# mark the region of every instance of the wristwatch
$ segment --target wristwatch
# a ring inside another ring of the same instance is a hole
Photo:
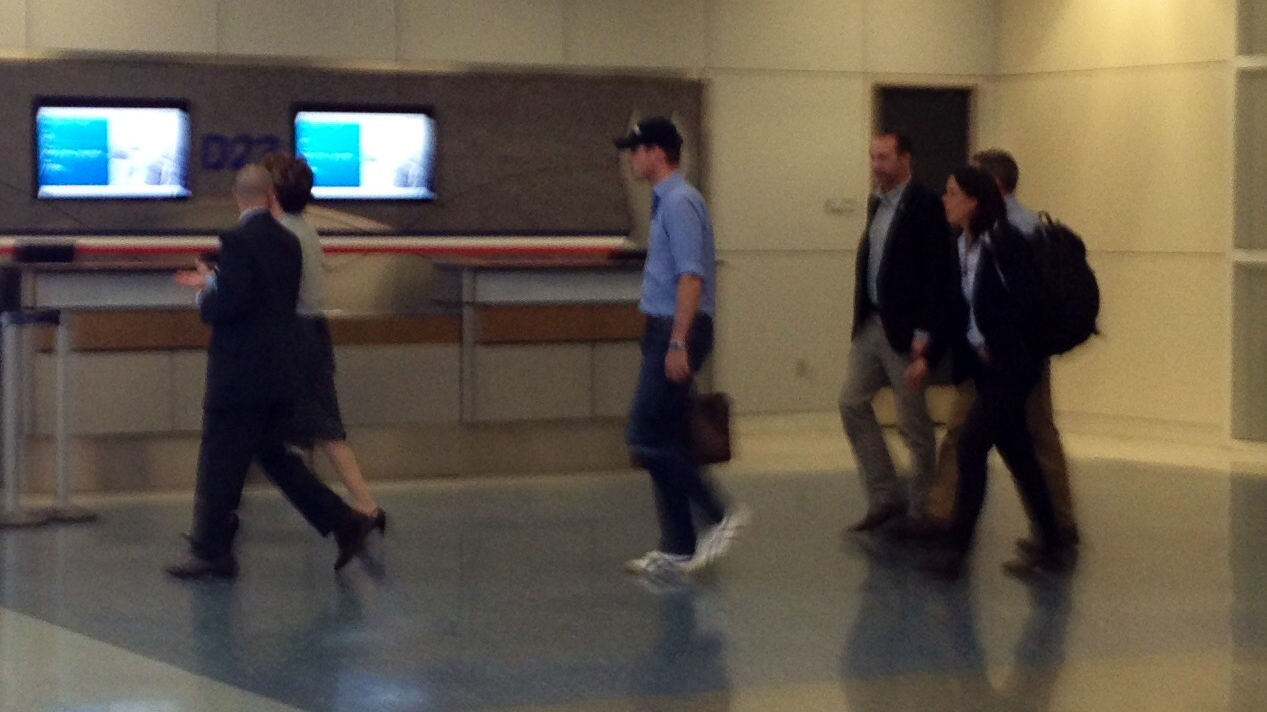
[[[676,339],[671,339],[668,344],[668,350],[686,350],[686,344],[684,341]]]

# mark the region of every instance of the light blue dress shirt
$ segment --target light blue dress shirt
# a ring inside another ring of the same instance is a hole
[[[1040,222],[1038,215],[1032,210],[1020,203],[1012,193],[1004,197],[1007,219],[1022,235],[1029,236],[1037,232]]]
[[[961,273],[961,289],[969,307],[969,317],[966,337],[969,343],[974,349],[979,350],[985,345],[985,339],[976,322],[974,300],[982,247],[988,236],[984,236],[974,241],[970,248],[967,244],[967,232],[960,234],[957,243]]]
[[[868,296],[873,305],[880,306],[878,290],[878,279],[888,237],[902,195],[909,184],[909,180],[887,193],[876,192],[876,197],[879,201],[868,231],[869,244],[868,265]]]
[[[653,317],[671,318],[675,315],[678,281],[682,275],[696,275],[702,279],[702,290],[699,311],[715,317],[716,263],[713,227],[704,199],[697,189],[687,183],[679,172],[675,172],[653,187],[650,235],[639,308],[643,313]]]

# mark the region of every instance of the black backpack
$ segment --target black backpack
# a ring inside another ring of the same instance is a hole
[[[1100,333],[1096,323],[1100,305],[1100,295],[1096,277],[1087,260],[1087,252],[1083,240],[1066,225],[1054,219],[1046,212],[1041,212],[1039,226],[1029,238],[1037,270],[1037,291],[1040,327],[1036,346],[1046,357],[1063,354],[1082,344],[1094,334]]]

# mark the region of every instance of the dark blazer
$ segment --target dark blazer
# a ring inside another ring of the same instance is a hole
[[[1037,274],[1030,243],[1011,224],[1004,221],[990,231],[979,260],[974,303],[977,325],[983,336],[992,360],[997,367],[1032,369],[1042,362],[1036,347],[1038,317]],[[956,339],[954,377],[957,382],[970,378],[978,362],[978,358],[967,341],[968,307],[960,286],[956,291],[957,296],[954,317]],[[957,248],[953,257],[958,266]]]
[[[948,346],[949,311],[946,296],[954,274],[954,244],[940,197],[912,180],[899,200],[885,246],[878,274],[878,292],[880,299],[880,316],[888,342],[899,353],[909,352],[916,328],[930,333],[929,362],[935,365]],[[878,198],[873,197],[869,204],[867,223],[857,253],[852,335],[856,336],[873,308],[868,293],[869,232],[878,204]]]
[[[295,311],[302,270],[301,250],[297,238],[265,211],[251,216],[238,227],[220,235],[220,251],[214,286],[203,293],[199,306],[200,316],[212,329],[208,358],[204,407],[208,409],[269,404],[292,399],[296,393],[299,322]]]

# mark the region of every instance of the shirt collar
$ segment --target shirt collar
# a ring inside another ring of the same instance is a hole
[[[264,207],[252,207],[241,212],[239,218],[239,224],[242,224],[262,212],[266,212],[268,209]]]
[[[910,184],[911,180],[908,179],[886,194],[877,188],[875,196],[880,202],[891,205],[895,205],[900,199],[905,190]]]
[[[662,198],[670,191],[685,182],[685,180],[680,171],[674,171],[653,188],[653,195],[657,200]]]

